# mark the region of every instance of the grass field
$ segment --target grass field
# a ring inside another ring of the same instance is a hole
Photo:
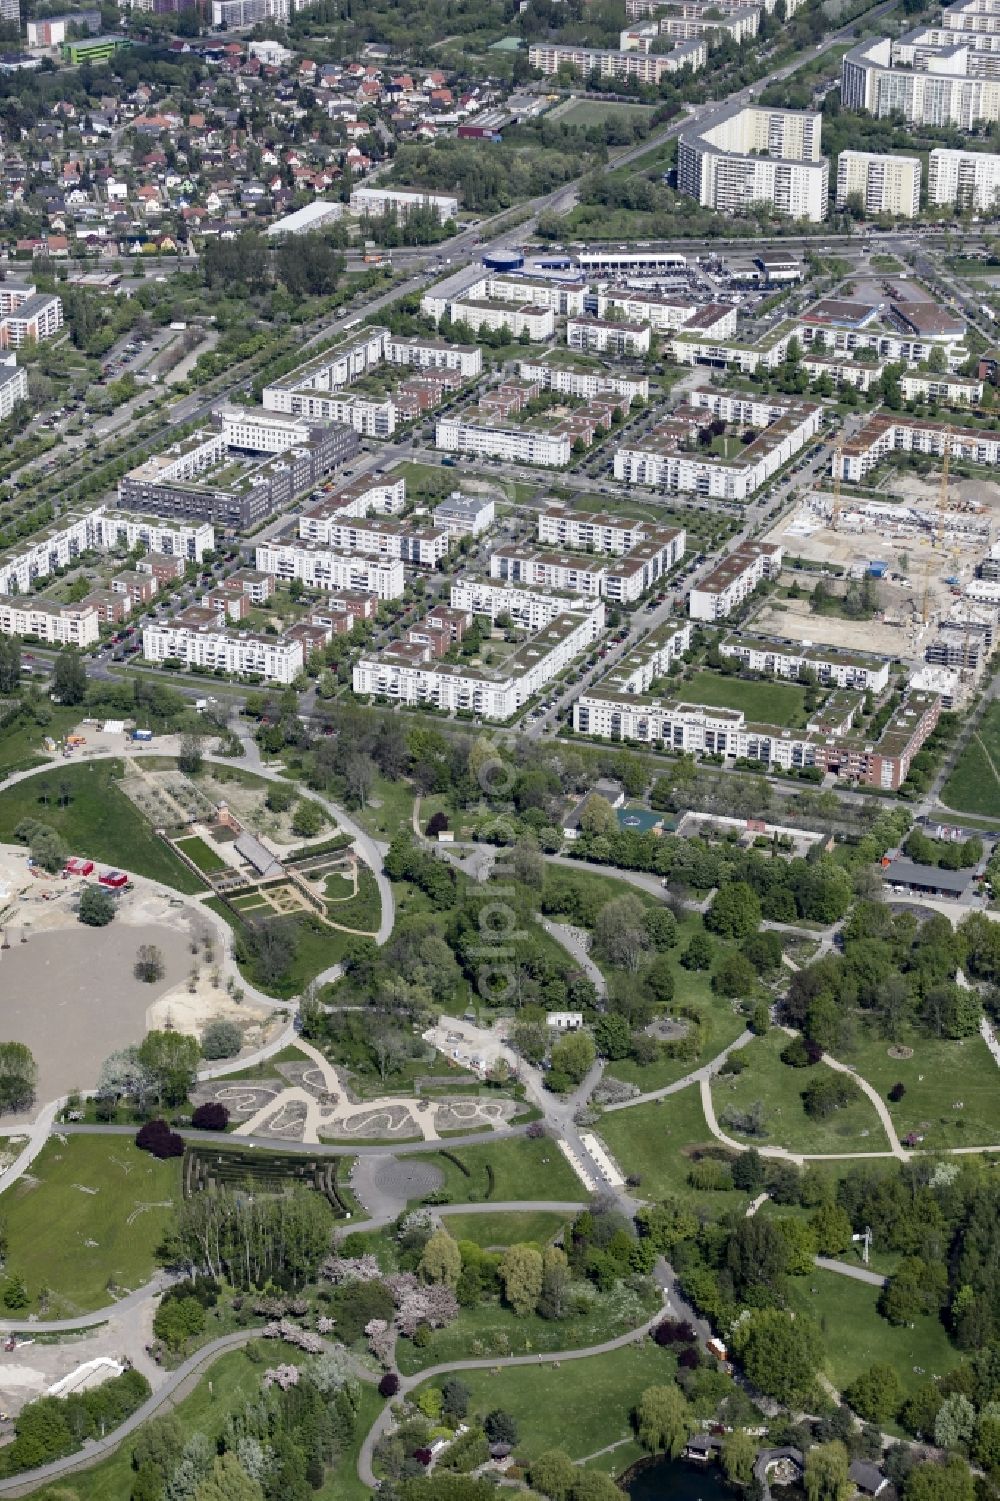
[[[178,849],[191,860],[198,868],[206,873],[211,873],[226,869],[226,863],[219,854],[201,836],[192,836],[176,841]]]
[[[755,1039],[740,1054],[749,1066],[739,1076],[717,1075],[712,1082],[712,1098],[720,1125],[727,1134],[750,1144],[753,1139],[734,1130],[722,1117],[727,1108],[745,1109],[758,1100],[763,1102],[767,1133],[760,1142],[804,1153],[816,1153],[888,1150],[888,1141],[872,1104],[865,1096],[824,1120],[811,1119],[804,1109],[800,1092],[817,1077],[817,1070],[829,1071],[823,1063],[810,1068],[795,1068],[781,1062],[779,1055],[790,1039],[775,1028],[765,1036]]]
[[[886,1362],[894,1368],[906,1393],[911,1391],[924,1380],[945,1374],[959,1362],[942,1325],[933,1318],[919,1318],[913,1327],[898,1327],[890,1324],[877,1313],[878,1288],[817,1268],[806,1277],[791,1277],[787,1281],[791,1306],[814,1316],[825,1335],[825,1371],[839,1391],[875,1362]],[[922,1368],[923,1375],[913,1368]]]
[[[369,832],[375,835],[390,837],[401,828],[410,828],[415,792],[412,784],[404,781],[389,781],[381,777],[376,777],[371,792],[371,800],[365,808],[356,811],[353,816]]]
[[[644,120],[649,118],[652,112],[650,107],[637,104],[625,104],[586,99],[576,99],[567,109],[558,111],[556,116],[560,124],[584,127],[603,123],[610,119]]]
[[[704,1192],[693,1190],[686,1180],[692,1159],[691,1150],[702,1147],[720,1148],[706,1126],[697,1085],[692,1085],[662,1100],[605,1113],[599,1124],[598,1131],[624,1170],[639,1176],[641,1198],[656,1199],[672,1194],[708,1218],[716,1218],[727,1210],[743,1212],[749,1197],[741,1191]]]
[[[358,870],[358,892],[348,900],[338,900],[339,892],[331,901],[328,887],[327,894],[328,898],[327,913],[332,922],[363,932],[377,933],[381,916],[381,902],[375,876],[368,866],[359,861]]]
[[[532,1139],[522,1137],[456,1149],[454,1154],[468,1170],[469,1177],[440,1153],[426,1158],[445,1174],[445,1185],[455,1203],[482,1202],[487,1200],[489,1184],[487,1165],[492,1167],[494,1178],[493,1192],[488,1197],[500,1203],[517,1200],[548,1199],[562,1201],[580,1201],[586,1197],[582,1184],[553,1140],[546,1138]]]
[[[460,1378],[472,1390],[471,1409],[481,1415],[496,1407],[510,1412],[519,1423],[518,1453],[530,1458],[552,1447],[561,1447],[577,1460],[632,1434],[630,1415],[645,1387],[670,1381],[676,1369],[674,1357],[648,1340],[606,1354],[564,1362],[556,1375],[549,1364],[501,1369],[464,1371]],[[558,1387],[558,1400],[553,1400],[555,1383]]]
[[[185,1434],[202,1431],[213,1441],[220,1435],[229,1416],[260,1396],[262,1368],[270,1361],[301,1360],[301,1354],[279,1342],[269,1341],[259,1344],[260,1356],[254,1361],[242,1349],[223,1355],[209,1367],[193,1391],[173,1409]],[[368,1501],[371,1492],[359,1482],[356,1471],[357,1454],[364,1436],[384,1404],[372,1385],[363,1385],[354,1436],[335,1467],[329,1471],[322,1487],[314,1493],[318,1501]],[[80,1501],[128,1501],[134,1492],[135,1473],[131,1465],[132,1442],[128,1439],[112,1457],[94,1467],[71,1474],[71,1489],[58,1494],[74,1495]],[[48,1491],[38,1492],[39,1501],[45,1501]]]
[[[449,1214],[444,1217],[446,1228],[455,1239],[470,1241],[484,1247],[497,1247],[524,1242],[534,1242],[543,1245],[551,1241],[563,1228],[566,1222],[564,1214],[548,1211],[515,1211],[490,1214]],[[585,1202],[581,1184],[581,1203]]]
[[[804,706],[805,690],[799,685],[787,683],[759,682],[724,676],[708,671],[696,672],[691,679],[678,686],[678,695],[689,701],[714,707],[729,708],[742,711],[750,722],[772,724],[784,727],[803,727],[807,718]]]
[[[941,801],[949,808],[990,817],[1000,817],[1000,703],[991,703],[987,709],[976,732],[968,742],[941,793]]]
[[[156,880],[187,894],[204,891],[204,885],[157,836],[117,785],[123,763],[111,759],[56,767],[0,792],[0,841],[13,842],[15,828],[24,818],[36,819],[53,827],[64,839],[71,852],[122,867],[128,871]],[[60,807],[61,789],[68,791],[68,803]]]
[[[998,1103],[1000,1071],[979,1035],[959,1041],[928,1038],[916,1031],[903,1034],[901,1043],[913,1050],[909,1060],[889,1057],[889,1044],[883,1039],[862,1039],[845,1059],[876,1088],[886,1101],[900,1138],[913,1131],[923,1137],[922,1146],[929,1149],[1000,1144],[1000,1109]],[[899,1103],[888,1102],[888,1092],[896,1082],[904,1083],[906,1093]]]
[[[533,1313],[521,1318],[494,1302],[462,1310],[454,1323],[433,1333],[428,1344],[420,1348],[405,1339],[397,1342],[396,1355],[399,1371],[408,1375],[443,1363],[471,1357],[534,1354],[598,1345],[644,1323],[661,1304],[657,1293],[643,1300],[635,1293],[621,1286],[599,1297],[587,1312],[559,1320],[546,1320]]]
[[[39,1289],[51,1290],[50,1317],[88,1311],[109,1303],[108,1283],[130,1291],[146,1282],[155,1270],[154,1253],[173,1215],[171,1205],[180,1203],[180,1173],[178,1161],[161,1162],[138,1150],[128,1138],[83,1135],[49,1140],[27,1174],[0,1197],[0,1212],[9,1238],[7,1272],[24,1278],[32,1301],[25,1313],[37,1310]]]
[[[311,923],[306,915],[289,919],[294,922],[296,938],[296,952],[290,971],[283,981],[274,985],[265,984],[259,974],[257,966],[252,960],[240,962],[240,972],[250,982],[268,994],[285,999],[300,993],[311,980],[342,957],[351,935]],[[220,899],[212,897],[204,904],[220,915],[237,934],[246,934],[245,924],[233,915]]]
[[[0,775],[5,775],[10,770],[44,762],[47,758],[43,743],[45,736],[58,740],[78,724],[81,716],[81,711],[78,706],[46,705],[52,717],[46,725],[38,725],[32,720],[20,719],[0,732]]]

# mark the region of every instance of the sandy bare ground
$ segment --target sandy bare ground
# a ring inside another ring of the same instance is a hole
[[[15,930],[11,948],[0,953],[0,1014],[3,1038],[29,1045],[39,1065],[38,1100],[52,1100],[78,1088],[94,1088],[102,1060],[116,1049],[141,1041],[147,1029],[147,1009],[152,1002],[184,981],[189,965],[186,925],[178,914],[176,928],[162,924],[126,925],[117,921],[103,929],[90,929],[78,924],[70,931],[30,932],[27,943],[21,943]],[[164,955],[164,979],[151,985],[136,980],[132,971],[140,943],[156,944]]]

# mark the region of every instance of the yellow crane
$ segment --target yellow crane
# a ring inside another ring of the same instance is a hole
[[[934,559],[933,548],[942,535],[944,519],[947,511],[949,473],[953,434],[953,430],[950,425],[944,429],[942,452],[942,467],[936,508],[925,570],[922,607],[922,621],[925,626],[928,622],[931,569]]]

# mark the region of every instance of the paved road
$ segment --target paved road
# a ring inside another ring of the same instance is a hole
[[[817,1266],[825,1270],[831,1271],[869,1285],[881,1288],[886,1285],[887,1278],[871,1271],[867,1268],[824,1257],[818,1256],[814,1259]]]

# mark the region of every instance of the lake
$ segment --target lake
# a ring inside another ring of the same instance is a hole
[[[631,1501],[736,1501],[744,1493],[726,1485],[717,1466],[692,1464],[681,1460],[674,1461],[664,1458],[646,1467],[637,1474],[628,1487],[626,1493]],[[803,1501],[803,1491],[798,1487],[774,1487],[775,1501]]]

